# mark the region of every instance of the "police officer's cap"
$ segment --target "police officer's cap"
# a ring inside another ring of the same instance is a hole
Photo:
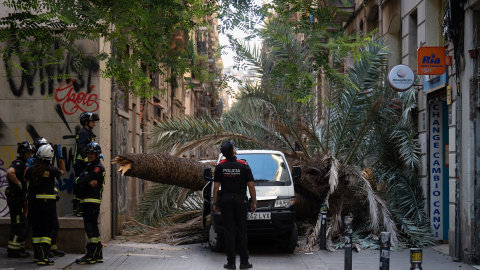
[[[228,157],[233,155],[233,151],[235,143],[232,141],[226,141],[224,142],[223,142],[220,148],[220,150],[223,155],[223,156]]]

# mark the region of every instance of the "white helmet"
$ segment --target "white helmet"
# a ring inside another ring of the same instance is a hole
[[[47,160],[49,161],[53,159],[54,155],[54,151],[51,145],[49,144],[45,144],[47,145],[43,145],[38,149],[37,154],[37,156],[41,159]]]

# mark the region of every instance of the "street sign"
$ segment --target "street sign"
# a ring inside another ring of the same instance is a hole
[[[421,47],[417,49],[417,69],[418,75],[440,75],[446,73],[446,62],[445,47],[430,47]]]
[[[388,82],[392,89],[402,92],[407,90],[411,88],[414,84],[415,76],[413,71],[409,66],[405,65],[398,65],[394,67],[393,67],[389,73],[388,76]]]

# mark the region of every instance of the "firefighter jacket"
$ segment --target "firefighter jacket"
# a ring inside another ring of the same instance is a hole
[[[101,204],[102,194],[103,190],[105,181],[105,169],[102,163],[98,159],[86,165],[86,169],[76,178],[75,183],[79,188],[80,194],[80,203],[94,203]],[[89,184],[89,183],[95,179],[98,183],[95,187]]]
[[[21,182],[23,191],[24,190],[26,190],[27,186],[26,181],[25,183],[24,177],[25,169],[27,168],[26,164],[23,160],[18,158],[14,160],[10,166],[11,167],[16,170],[15,171],[15,175],[17,179]],[[12,181],[8,180],[9,188],[13,191],[19,190],[19,187],[15,184]]]
[[[89,143],[95,141],[95,139],[96,135],[90,130],[84,127],[80,129],[76,137],[76,141],[74,158],[73,162],[74,164],[78,161],[76,160],[81,160],[84,162],[88,162],[86,152],[86,148]]]
[[[232,156],[225,159],[221,161],[216,165],[214,175],[214,182],[221,182],[222,196],[226,194],[236,194],[246,196],[247,182],[254,181],[253,175],[251,169],[246,161],[242,160],[237,160],[236,156]]]
[[[42,177],[40,183],[35,183],[33,174],[35,167],[40,165],[35,165],[28,168],[25,174],[25,178],[29,180],[28,194],[27,197],[28,201],[30,202],[36,199],[45,200],[43,199],[52,200],[56,200],[55,187],[55,180],[61,176],[61,171],[57,168],[50,165],[42,172]]]

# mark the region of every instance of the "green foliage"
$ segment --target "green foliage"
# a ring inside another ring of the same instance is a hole
[[[415,174],[406,170],[396,169],[392,169],[381,175],[381,179],[387,183],[387,188],[385,196],[387,200],[392,213],[398,223],[403,236],[411,247],[422,247],[435,245],[436,241],[428,218],[425,212],[425,201],[422,189]]]
[[[37,69],[63,60],[67,53],[73,54],[77,68],[88,65],[90,55],[86,56],[77,41],[87,39],[89,40],[111,42],[111,47],[100,48],[100,53],[94,56],[95,60],[106,60],[106,66],[102,73],[105,78],[115,78],[118,84],[137,96],[149,96],[158,91],[151,86],[150,74],[167,74],[170,70],[174,76],[181,77],[187,70],[197,74],[202,68],[191,65],[191,52],[185,44],[188,44],[189,32],[206,23],[203,19],[217,10],[215,2],[204,3],[200,0],[172,0],[162,1],[140,0],[94,0],[61,1],[55,0],[40,1],[34,0],[6,0],[4,6],[11,8],[11,12],[0,20],[0,25],[3,29],[0,33],[0,41],[8,45],[1,49],[0,54],[4,61],[8,63],[6,75],[11,76],[14,62],[34,62],[33,68]],[[174,36],[182,36],[185,41],[174,39]]]
[[[143,224],[150,226],[157,226],[164,227],[172,224],[164,219],[177,213],[193,210],[197,210],[202,208],[202,201],[194,192],[189,191],[186,199],[182,206],[178,207],[177,202],[181,196],[182,188],[175,186],[159,184],[155,184],[149,191],[142,196],[142,200],[138,207],[136,215],[136,220]]]
[[[274,1],[272,5],[261,10],[268,19],[261,30],[250,30],[262,37],[262,49],[229,35],[236,53],[238,67],[247,67],[257,73],[257,81],[245,84],[237,96],[238,102],[218,120],[206,119],[173,119],[157,125],[154,135],[156,139],[154,147],[164,150],[184,144],[186,148],[214,145],[225,139],[234,138],[239,148],[271,148],[284,151],[288,156],[312,162],[319,161],[326,157],[331,157],[338,161],[339,175],[350,174],[344,168],[371,169],[376,177],[372,180],[387,183],[388,193],[384,194],[393,218],[406,241],[413,245],[429,245],[432,239],[423,206],[424,200],[414,173],[420,163],[416,124],[412,113],[416,108],[415,90],[411,89],[403,93],[394,92],[386,82],[388,48],[379,40],[344,36],[341,30],[328,23],[332,10],[328,8],[310,9],[301,2],[291,1]],[[371,215],[371,224],[392,224],[388,213]],[[370,188],[370,195],[367,199],[370,211],[376,211],[376,190]],[[341,64],[349,54],[353,59],[352,65],[348,68]],[[319,24],[308,21],[308,14],[315,14]],[[289,20],[297,12],[304,14],[297,20]],[[271,8],[277,12],[278,16],[270,16]],[[322,74],[327,81],[317,82]],[[383,223],[374,219],[384,217]],[[331,32],[332,27],[339,30]]]

